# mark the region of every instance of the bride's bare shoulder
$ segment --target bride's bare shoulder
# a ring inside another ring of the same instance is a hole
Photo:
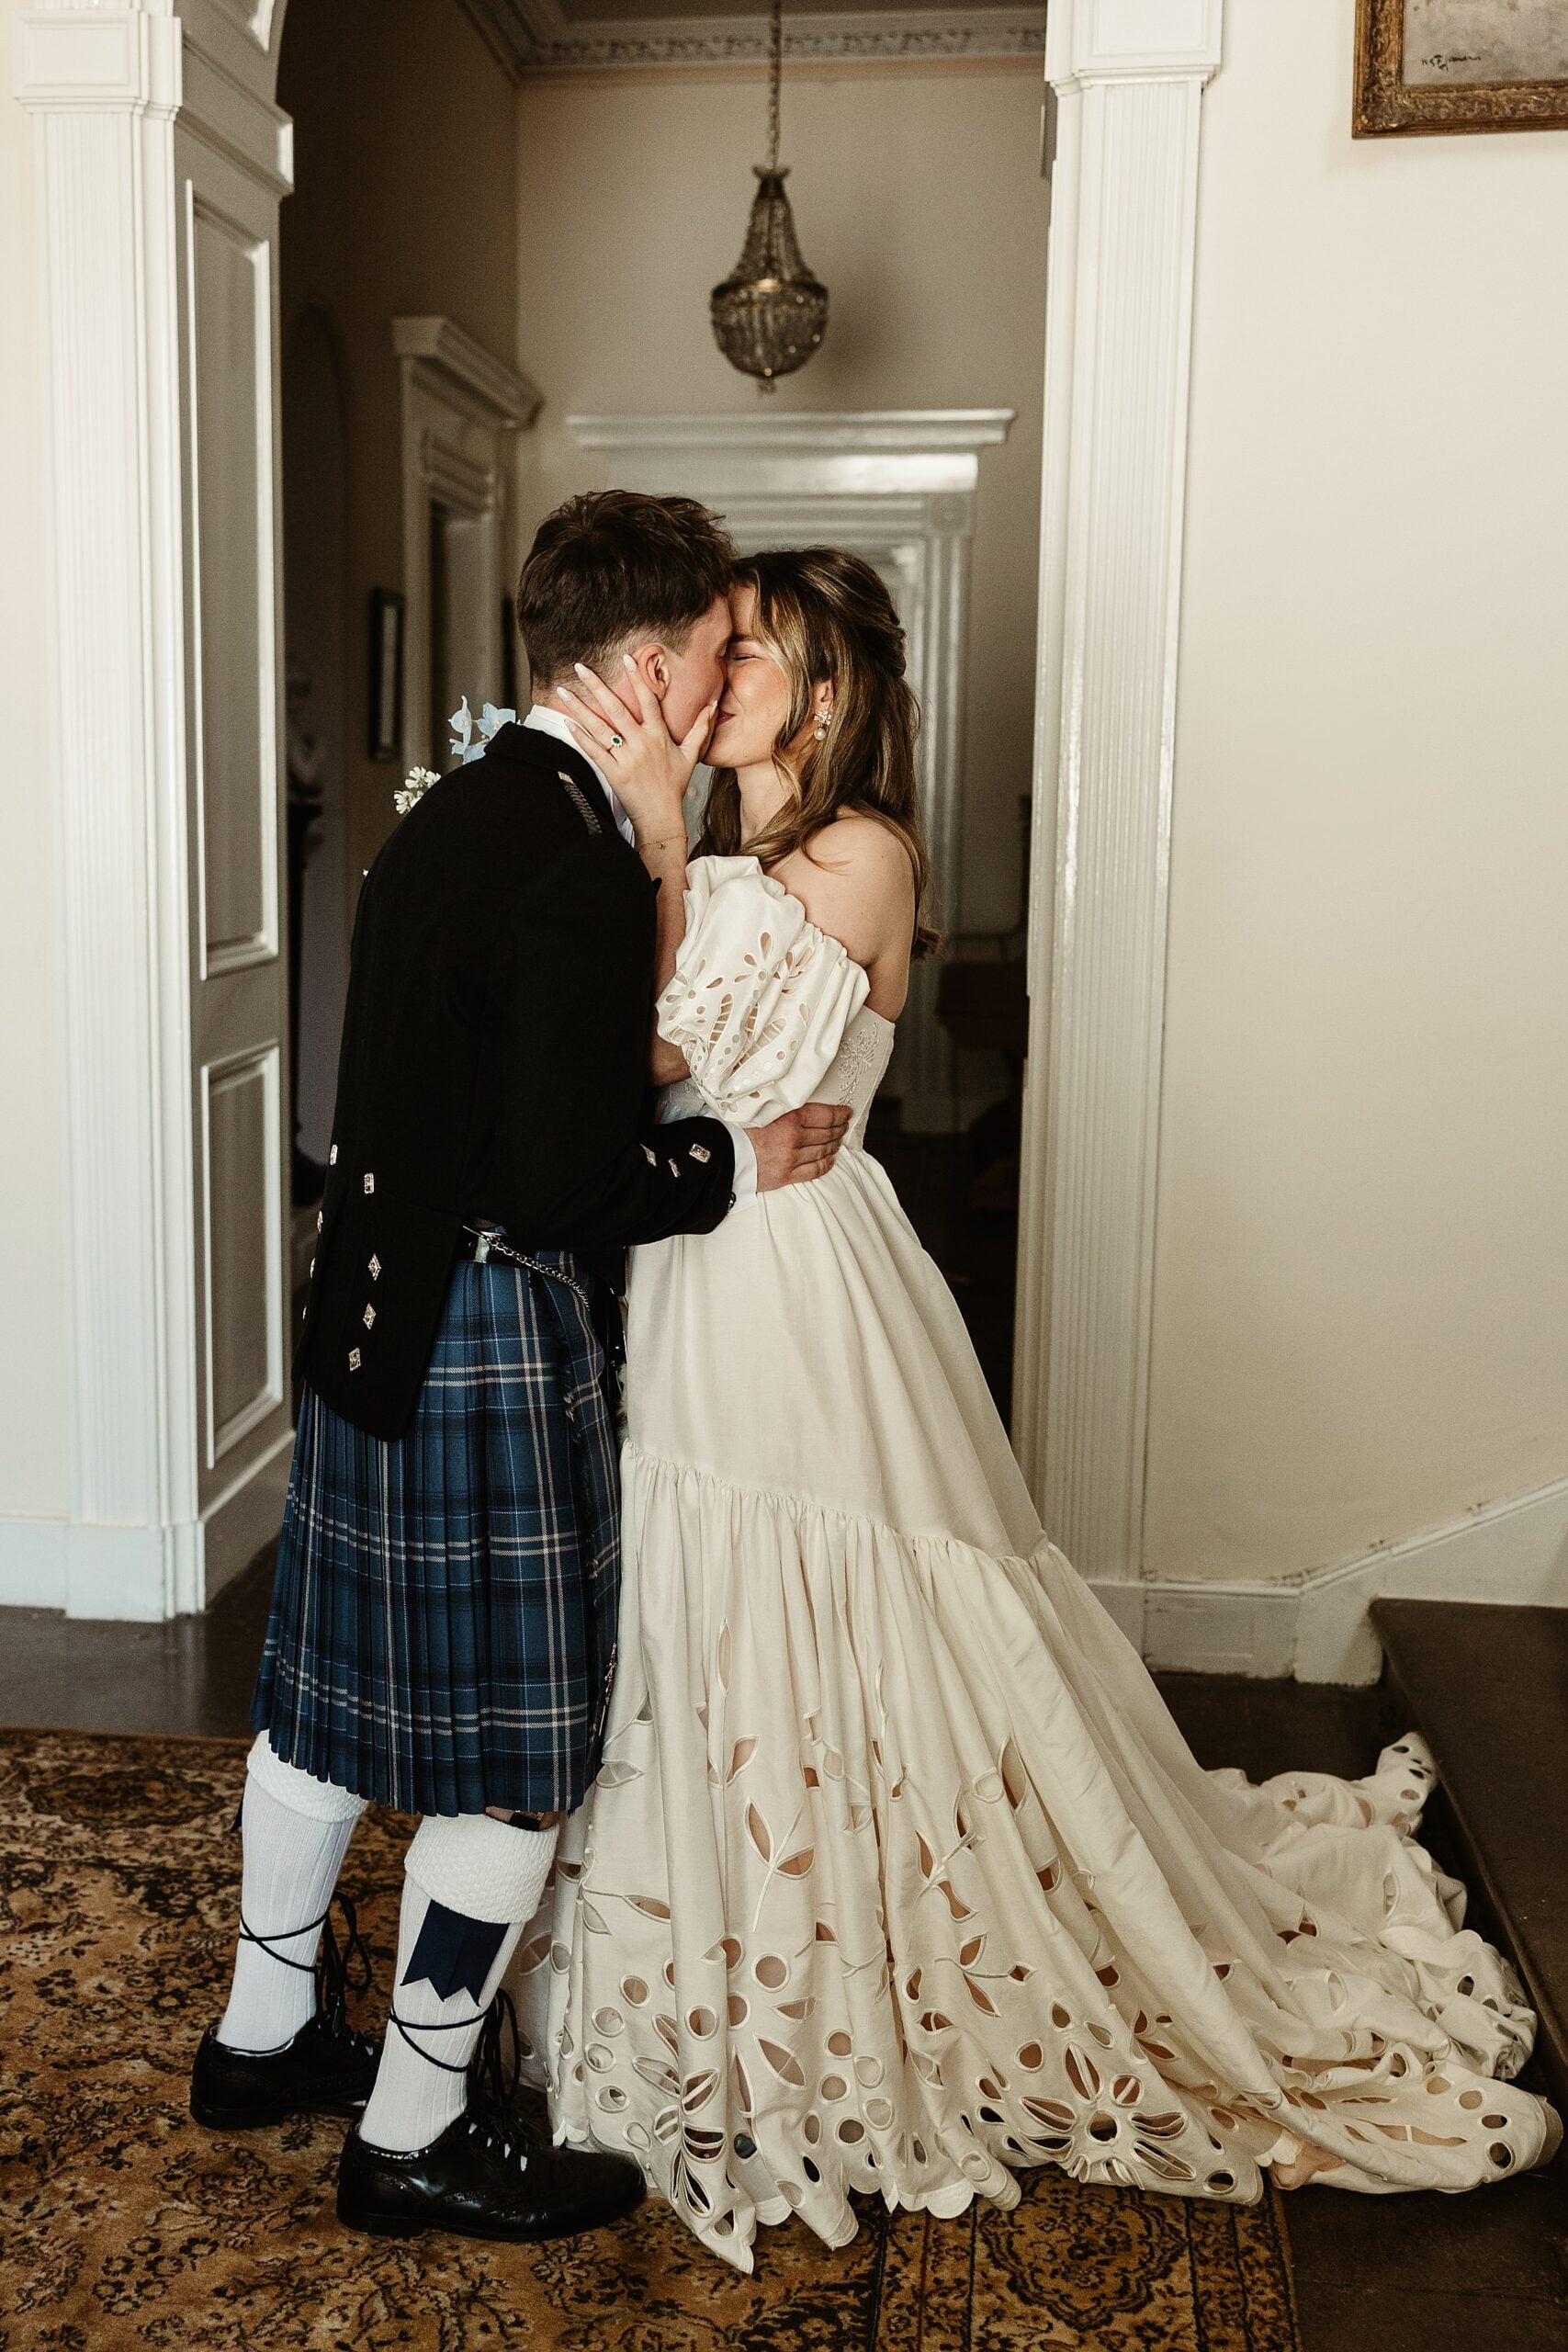
[[[773,871],[812,910],[812,893],[828,902],[849,893],[858,899],[869,897],[895,902],[913,896],[914,877],[909,854],[897,834],[874,816],[846,811],[814,833]]]
[[[897,942],[908,943],[913,912],[914,877],[909,855],[898,835],[874,817],[847,812],[825,826],[773,869],[776,876],[801,903],[816,927],[839,940],[854,960],[869,967]]]

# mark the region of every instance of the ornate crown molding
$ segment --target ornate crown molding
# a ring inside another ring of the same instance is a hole
[[[463,0],[463,5],[500,59],[515,74],[647,67],[683,68],[766,63],[769,28],[765,16],[689,17],[571,23],[555,0]],[[785,21],[785,61],[802,62],[945,61],[1037,58],[1044,53],[1044,0],[1032,6],[954,7],[902,14],[875,11],[826,11]]]

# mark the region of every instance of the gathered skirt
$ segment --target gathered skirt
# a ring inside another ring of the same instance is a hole
[[[756,2226],[798,2215],[831,2245],[854,2234],[854,2192],[946,2215],[977,2197],[1013,2203],[1021,2168],[1052,2163],[1081,2181],[1243,2203],[1261,2195],[1263,2169],[1312,2143],[1334,2159],[1323,2183],[1365,2193],[1473,2187],[1537,2164],[1557,2141],[1552,2109],[1515,2083],[1536,2022],[1508,1962],[1463,1923],[1465,1894],[1417,1842],[1433,1760],[1412,1735],[1356,1781],[1292,1771],[1260,1787],[1198,1767],[1132,1645],[1040,1527],[953,1300],[873,1159],[847,1149],[829,1177],[771,1195],[708,1237],[660,1243],[633,1257],[621,1658],[602,1770],[561,1843],[553,1902],[521,1946],[511,1981],[550,2080],[560,2134],[630,2155],[708,2248],[747,2269]]]
[[[576,1806],[593,1775],[614,1655],[620,1553],[615,1429],[604,1351],[587,1301],[592,1281],[565,1251],[537,1254],[563,1280],[491,1261],[456,1267],[428,1372],[408,1432],[390,1443],[367,1435],[304,1391],[253,1720],[280,1757],[313,1776],[406,1812],[454,1815],[502,1806],[535,1812]]]

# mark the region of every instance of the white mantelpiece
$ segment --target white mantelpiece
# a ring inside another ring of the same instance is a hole
[[[699,498],[723,514],[742,549],[827,542],[863,554],[888,582],[906,628],[910,678],[922,703],[922,788],[941,920],[951,926],[958,906],[969,555],[981,452],[1006,440],[1014,412],[987,409],[846,413],[779,412],[661,416],[574,416],[567,421],[583,448],[605,454],[610,480],[619,487]],[[902,1098],[906,1125],[919,1131],[946,1131],[964,1116],[954,1094],[951,1051],[934,1019],[935,967],[917,966],[890,1084]]]
[[[1016,1446],[1048,1528],[1080,1570],[1114,1589],[1126,1630],[1141,1634],[1145,1464],[1179,593],[1199,141],[1203,88],[1220,62],[1222,0],[1052,0],[1045,67],[1056,110],[1047,307],[1042,594],[1031,945],[1032,1046],[1025,1113],[1014,1429]]]

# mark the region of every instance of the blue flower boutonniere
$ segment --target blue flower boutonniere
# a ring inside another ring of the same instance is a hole
[[[453,757],[464,765],[482,756],[491,740],[503,726],[515,722],[516,710],[484,703],[479,718],[476,721],[465,695],[458,710],[451,715],[448,723],[454,731],[449,746]],[[399,815],[406,815],[440,779],[437,772],[417,765],[410,770],[401,787],[394,793],[394,804]]]

